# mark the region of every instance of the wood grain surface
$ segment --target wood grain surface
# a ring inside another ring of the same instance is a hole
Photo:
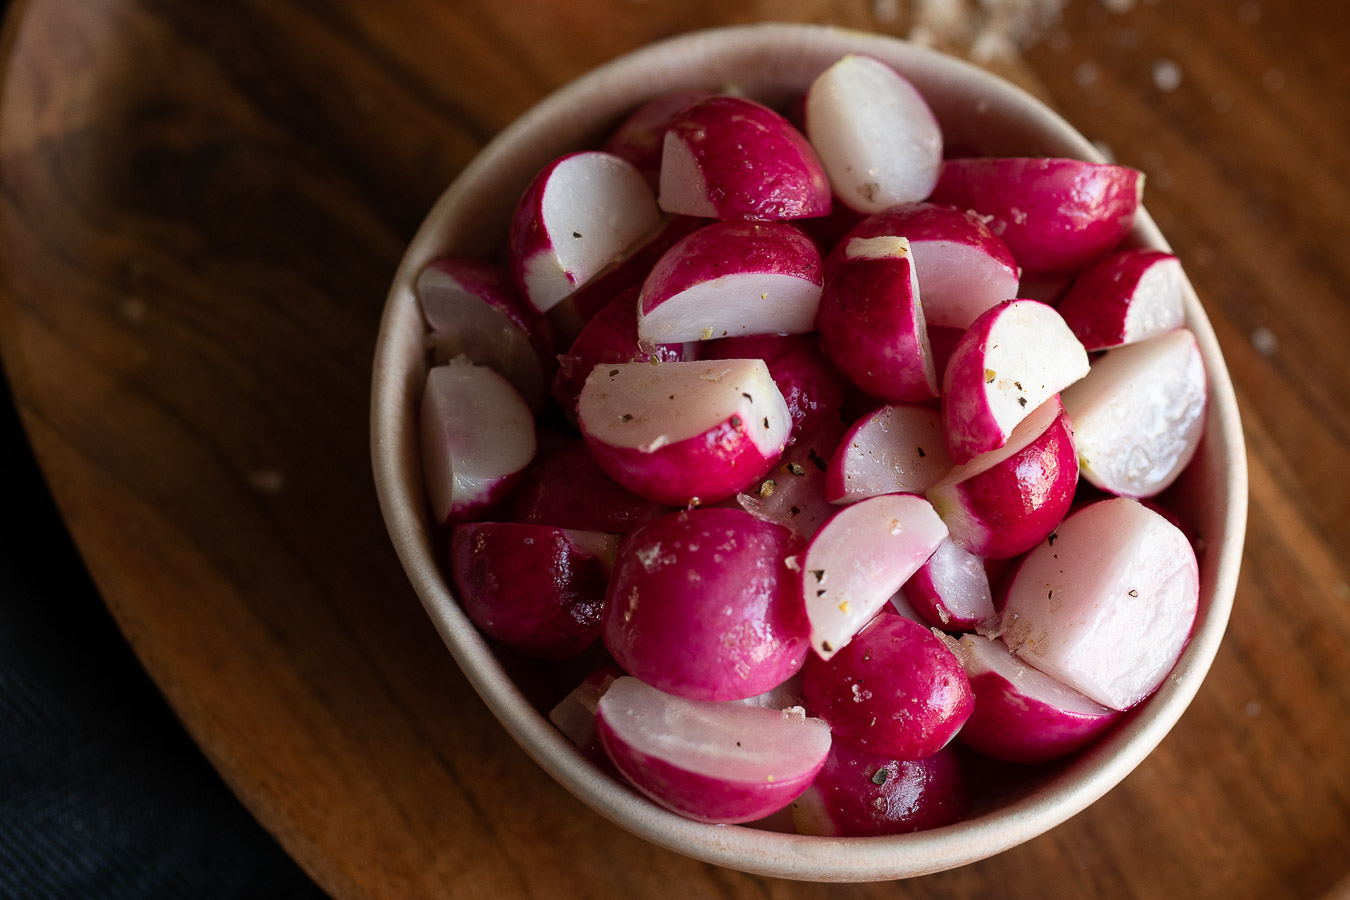
[[[1040,3],[737,2],[402,0],[32,0],[13,4],[5,32],[0,127],[0,352],[26,427],[69,528],[118,624],[182,720],[242,800],[327,891],[339,898],[502,897],[1344,897],[1350,850],[1350,149],[1350,15],[1336,0],[1191,0]],[[563,792],[510,741],[458,672],[398,567],[376,506],[367,451],[368,374],[381,304],[402,248],[435,198],[487,139],[554,87],[629,49],[688,29],[769,19],[832,23],[905,35],[914,27],[1033,89],[1119,160],[1149,173],[1148,205],[1204,298],[1234,376],[1250,449],[1251,509],[1246,558],[1228,636],[1205,686],[1176,730],[1132,776],[1091,808],[1045,836],[978,865],[906,882],[828,887],[753,877],[682,858],[622,832]]]

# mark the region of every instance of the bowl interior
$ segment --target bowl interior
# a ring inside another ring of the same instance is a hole
[[[1077,813],[1120,781],[1158,744],[1191,701],[1211,663],[1226,626],[1236,585],[1246,514],[1246,463],[1233,389],[1209,323],[1196,297],[1188,299],[1187,318],[1206,360],[1211,392],[1206,437],[1195,460],[1172,491],[1174,502],[1202,540],[1200,611],[1193,637],[1171,678],[1119,726],[1084,752],[1057,763],[1034,767],[994,767],[980,775],[979,801],[971,818],[954,826],[898,837],[834,839],[773,833],[749,827],[701,825],[661,810],[591,765],[545,718],[548,709],[589,671],[585,656],[562,673],[488,645],[459,608],[437,562],[445,539],[432,528],[423,497],[416,412],[426,371],[422,321],[411,285],[426,262],[442,254],[499,257],[515,202],[538,168],[564,152],[596,146],[623,115],[647,99],[676,89],[734,87],[751,97],[780,107],[803,90],[817,74],[847,52],[871,53],[892,65],[919,87],[942,124],[946,142],[990,155],[1073,157],[1101,161],[1094,146],[1033,97],[974,66],[892,38],[815,26],[759,25],[694,33],[646,48],[602,67],[552,94],[493,140],[438,200],[407,250],[389,292],[376,351],[372,400],[372,455],[377,488],[388,531],[412,584],[450,651],[483,699],[522,747],[570,792],[620,826],[661,845],[706,861],[776,877],[838,881],[891,879],[929,873],[984,858],[1028,840]],[[1169,249],[1151,219],[1142,212],[1131,239],[1137,244]]]

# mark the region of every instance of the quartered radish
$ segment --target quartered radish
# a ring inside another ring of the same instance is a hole
[[[513,523],[469,523],[455,526],[450,549],[451,570],[458,597],[469,616],[485,633],[526,654],[549,659],[564,659],[577,655],[599,637],[601,612],[617,537],[596,532],[581,532],[540,525]]]
[[[521,298],[507,270],[483,261],[444,257],[430,262],[417,278],[415,292],[429,331],[428,342],[434,363],[441,364],[461,355],[475,363],[490,367],[506,377],[534,409],[542,406],[547,378],[553,367],[554,342],[547,321]]]
[[[783,524],[809,540],[838,509],[826,500],[824,490],[827,472],[827,461],[838,445],[846,427],[839,419],[830,419],[816,433],[798,439],[787,448],[777,464],[761,479],[751,484],[735,498],[740,506],[756,517]]]
[[[670,507],[637,495],[616,482],[596,463],[584,441],[575,439],[548,453],[541,453],[525,472],[511,495],[512,519],[520,522],[549,525],[565,528],[620,533],[629,531],[657,516],[670,511]]]
[[[1130,229],[1141,200],[1144,182],[1143,172],[1122,166],[1071,159],[1025,158],[966,158],[947,160],[930,199],[993,217],[989,227],[1006,243],[1021,266],[1035,272],[1069,271],[1093,262],[1117,246]]]
[[[944,375],[942,410],[948,448],[954,461],[959,465],[1006,444],[1015,426],[1048,399],[1086,375],[1090,366],[1086,352],[1055,309],[1036,301],[1012,299],[983,313],[961,338]]]
[[[813,655],[802,670],[808,711],[829,723],[835,741],[895,760],[914,760],[931,756],[949,743],[972,712],[975,701],[967,675],[951,649],[926,626],[898,615],[880,615],[854,637],[850,644],[826,661]]]
[[[1181,327],[1184,322],[1184,304],[1187,282],[1179,260],[1170,254],[1150,249],[1135,249],[1116,254],[1089,268],[1078,277],[1057,305],[1058,311],[1089,352],[1140,341]]]
[[[834,742],[822,768],[810,787],[791,806],[798,833],[834,837],[860,837],[907,833],[945,826],[962,820],[970,811],[971,803],[960,759],[952,747],[920,760],[893,760]]]
[[[599,465],[621,484],[643,497],[674,505],[708,504],[724,499],[766,473],[785,448],[791,426],[790,412],[762,360],[728,360],[703,362],[635,363],[596,366],[587,380],[578,399],[577,414],[582,433]]]
[[[1070,515],[1051,537],[1031,551],[1011,579],[1003,615],[1003,640],[1021,659],[1111,709],[1127,710],[1154,691],[1175,665],[1189,637],[1198,607],[1198,568],[1194,551],[1183,533],[1163,517],[1131,499],[1117,498],[1096,502]]]
[[[902,204],[867,218],[848,232],[825,262],[827,277],[854,238],[906,237],[912,252],[927,325],[965,329],[985,310],[1001,302],[1018,296],[1019,268],[1010,250],[974,212],[928,203]]]
[[[740,704],[691,700],[668,695],[630,676],[616,680],[597,705],[597,728],[603,747],[625,779],[657,804],[699,822],[736,823],[758,819],[787,806],[807,788],[823,764],[831,743],[830,729],[822,721],[804,716],[800,709],[781,711]]]
[[[763,105],[741,97],[715,96],[696,103],[675,115],[665,133],[660,178],[659,205],[668,212],[710,218],[772,221],[822,216],[831,211],[830,185],[820,161],[807,141],[784,117]]]
[[[550,710],[548,718],[587,758],[597,763],[608,762],[601,745],[595,727],[596,713],[600,699],[612,684],[626,673],[614,666],[604,666],[589,675]]]
[[[845,507],[816,532],[801,562],[801,590],[811,628],[811,644],[817,655],[828,660],[848,644],[856,634],[931,555],[947,535],[947,529],[929,503],[921,497],[907,494],[891,494],[873,497]]]
[[[917,402],[937,397],[938,385],[930,350],[915,266],[908,241],[905,237],[848,238],[824,287],[816,321],[826,353],[853,383],[873,397],[890,402]]]
[[[1083,747],[1113,723],[1120,713],[1105,707],[1050,676],[1025,664],[1001,642],[978,635],[963,635],[955,649],[966,670],[975,695],[975,709],[957,738],[961,743],[985,755],[1010,762],[1032,764],[1048,761]]]
[[[536,440],[533,413],[520,394],[504,376],[485,366],[476,366],[462,356],[429,371],[421,403],[420,428],[423,472],[435,522],[442,524],[473,518],[504,498],[536,453]]]
[[[805,97],[806,134],[822,160],[835,195],[851,209],[873,214],[899,203],[925,200],[936,184],[942,160],[943,139],[938,122],[920,93],[892,67],[870,56],[848,54],[815,79]]]
[[[647,177],[654,190],[658,188],[665,134],[675,116],[693,104],[713,96],[711,92],[700,90],[690,90],[661,95],[648,102],[629,115],[608,138],[602,149],[625,159],[632,164]]]
[[[931,406],[894,404],[882,406],[859,419],[844,436],[829,463],[825,488],[826,499],[834,503],[850,503],[880,494],[895,493],[923,493],[940,480],[953,466],[946,449],[940,412]]]
[[[607,152],[591,151],[567,155],[547,165],[527,188],[516,209],[511,227],[510,252],[514,273],[527,299],[540,311],[544,313],[655,230],[661,216],[646,180],[632,164]]]
[[[1154,496],[1169,486],[1192,459],[1202,436],[1208,395],[1203,359],[1192,333],[1182,328],[1147,340],[1113,349],[1095,361],[1088,376],[1061,395],[1075,432],[1075,441],[1084,478],[1097,487],[1114,494],[1138,498]]]
[[[706,342],[699,347],[701,359],[760,359],[765,362],[788,407],[793,423],[790,444],[803,436],[812,436],[826,425],[829,417],[836,417],[845,397],[846,382],[822,351],[818,339],[813,335],[757,335],[722,339]]]
[[[661,257],[643,283],[639,308],[639,336],[654,343],[695,341],[745,335],[805,333],[814,329],[823,281],[819,251],[807,237],[792,226],[779,223],[729,222],[712,224],[683,238]]]
[[[995,614],[989,579],[982,559],[966,550],[949,538],[943,541],[926,563],[906,582],[901,592],[912,608],[927,624],[949,631],[969,631]]]
[[[927,491],[927,497],[947,525],[953,541],[979,557],[1007,558],[1025,552],[1049,535],[1068,512],[1078,485],[1079,468],[1073,430],[1058,397],[1051,397],[1017,425],[1005,446],[982,454],[948,472]]]

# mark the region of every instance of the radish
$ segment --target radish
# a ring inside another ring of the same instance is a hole
[[[960,340],[944,376],[942,409],[948,448],[956,464],[967,463],[980,454],[1002,447],[1018,424],[1045,401],[1087,374],[1090,364],[1085,350],[1053,308],[1036,301],[1011,299],[983,313]]]
[[[880,615],[854,637],[851,643],[828,660],[812,656],[803,668],[803,686],[811,713],[829,722],[835,741],[895,760],[917,760],[933,755],[949,743],[973,711],[974,699],[968,677],[953,652],[924,625],[898,615]]]
[[[794,707],[804,707],[805,700],[801,685],[800,671],[780,684],[760,694],[733,702],[779,710],[784,710]]]
[[[526,654],[549,659],[565,659],[577,655],[599,637],[601,615],[616,538],[595,532],[580,532],[540,525],[513,523],[467,523],[454,528],[450,550],[451,570],[457,593],[467,614],[485,633]]]
[[[782,524],[809,540],[838,509],[825,499],[824,488],[826,480],[827,461],[838,445],[845,429],[842,421],[832,418],[812,436],[799,438],[787,448],[779,461],[764,478],[748,486],[745,492],[737,495],[736,501],[744,509],[757,517]]]
[[[805,333],[814,329],[822,285],[821,262],[818,250],[808,238],[790,225],[778,223],[727,222],[710,225],[683,238],[661,257],[643,283],[639,308],[639,337],[655,343],[695,341],[741,335]]]
[[[853,238],[906,237],[911,248],[926,324],[965,329],[986,309],[1018,295],[1019,269],[1010,250],[975,213],[930,203],[900,205],[872,216],[855,226],[840,242],[825,261],[826,275],[831,275]]]
[[[891,493],[924,493],[951,469],[952,463],[945,446],[940,411],[928,406],[894,404],[880,407],[858,420],[845,435],[829,462],[825,487],[825,498],[834,503],[851,503],[875,495]]]
[[[1072,429],[1058,397],[1051,397],[1014,428],[1008,443],[951,470],[927,491],[927,497],[947,525],[953,541],[966,550],[981,557],[1007,558],[1026,552],[1050,534],[1068,512],[1078,484],[1079,467]]]
[[[602,667],[589,675],[550,710],[548,718],[587,758],[597,763],[609,763],[596,733],[595,720],[599,701],[616,680],[626,674],[616,667],[607,665]]]
[[[603,624],[604,645],[627,672],[668,693],[699,700],[735,700],[754,696],[781,684],[800,669],[808,653],[807,626],[794,573],[786,566],[786,558],[797,551],[801,541],[784,527],[757,519],[740,509],[712,508],[677,512],[658,518],[629,534],[621,545],[610,583]]]
[[[829,659],[847,645],[854,636],[929,557],[947,535],[946,527],[925,499],[909,494],[888,494],[867,499],[843,508],[815,534],[801,562],[801,590],[811,628],[811,646],[822,659]]]
[[[757,335],[713,340],[702,345],[700,356],[703,360],[720,359],[760,359],[764,361],[773,379],[783,396],[792,419],[791,444],[800,437],[813,435],[825,426],[829,417],[836,417],[845,395],[846,382],[822,351],[818,340],[812,335]]]
[[[806,789],[822,766],[832,741],[829,729],[821,720],[804,717],[800,709],[781,711],[733,703],[717,703],[685,699],[665,694],[633,677],[617,679],[598,703],[596,726],[606,753],[631,784],[659,805],[698,822],[733,823],[752,821],[787,806]]]
[[[1074,282],[1056,307],[1087,350],[1094,351],[1136,342],[1182,327],[1184,320],[1184,299],[1187,281],[1178,259],[1170,254],[1150,249],[1136,249],[1115,254],[1083,272]]]
[[[960,759],[952,747],[920,760],[893,760],[835,742],[813,783],[791,806],[798,833],[834,837],[860,837],[907,833],[945,826],[960,821],[970,812],[971,804]]]
[[[574,439],[550,453],[543,454],[525,471],[511,497],[512,519],[519,522],[549,525],[565,528],[618,533],[624,533],[670,510],[667,506],[637,495],[616,482],[596,463],[584,441]]]
[[[930,351],[937,382],[941,386],[945,376],[945,372],[951,357],[961,337],[964,333],[964,329],[947,326],[937,326],[929,323],[927,329]]]
[[[641,106],[626,118],[607,140],[602,149],[627,160],[643,173],[654,190],[658,188],[665,134],[673,118],[687,107],[715,95],[705,90],[687,90],[659,96]]]
[[[766,473],[785,448],[791,425],[790,413],[765,364],[758,359],[703,362],[633,363],[597,366],[586,381],[578,401],[577,412],[582,433],[599,465],[621,484],[643,497],[673,505],[711,504],[725,498]]]
[[[1026,665],[1001,642],[969,633],[962,636],[955,649],[967,671],[975,696],[974,711],[957,738],[961,743],[992,758],[1023,764],[1042,763],[1081,748],[1111,725],[1121,713],[1105,707],[1046,674]]]
[[[1063,393],[1063,401],[1073,426],[1083,477],[1097,487],[1114,494],[1138,498],[1154,496],[1172,484],[1194,455],[1203,432],[1207,398],[1207,387],[1204,362],[1192,333],[1183,328],[1147,340],[1112,349],[1094,362],[1089,376]]]
[[[1003,239],[1021,266],[1033,272],[1069,271],[1089,264],[1115,248],[1129,231],[1142,197],[1144,173],[1122,166],[1071,159],[1021,158],[971,158],[947,160],[930,200],[992,216],[990,228]]]
[[[830,186],[823,168],[810,144],[783,116],[760,104],[742,97],[716,96],[698,102],[674,116],[666,131],[660,174],[659,205],[668,212],[711,218],[774,221],[827,215],[831,206]]]
[[[504,269],[483,261],[444,257],[430,262],[417,278],[415,292],[430,332],[428,342],[434,363],[441,364],[463,354],[473,362],[496,370],[509,380],[535,410],[543,404],[547,373],[553,368],[554,342],[547,321],[521,299],[512,280]]]
[[[853,383],[874,397],[891,402],[917,402],[937,397],[938,386],[931,356],[917,278],[907,238],[884,236],[875,238],[852,238],[847,241],[822,293],[816,323],[826,353]]]
[[[921,94],[894,69],[874,57],[848,54],[815,79],[805,97],[806,134],[823,162],[835,195],[851,209],[872,214],[900,203],[921,201],[929,195],[937,181],[942,161],[943,140],[939,124]]]
[[[982,559],[966,550],[949,538],[941,543],[934,553],[904,585],[901,592],[912,608],[928,624],[947,631],[971,630],[995,614],[989,579]]]
[[[423,472],[435,522],[442,525],[474,518],[505,497],[535,454],[536,440],[533,415],[526,402],[506,378],[488,367],[474,365],[464,357],[458,357],[446,365],[434,367],[428,373],[421,404],[420,425]]]
[[[1111,709],[1129,709],[1154,691],[1172,669],[1187,641],[1196,615],[1199,589],[1196,555],[1183,533],[1164,518],[1131,499],[1117,498],[1096,502],[1070,515],[1051,536],[1028,554],[1010,582],[1003,617],[1003,640],[1021,659]]]
[[[621,256],[659,226],[660,215],[650,189],[640,172],[630,163],[612,154],[593,151],[566,155],[547,165],[527,188],[516,209],[511,227],[509,250],[513,269],[524,295],[539,312],[545,312]]]

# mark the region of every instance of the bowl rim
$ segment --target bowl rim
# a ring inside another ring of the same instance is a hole
[[[412,425],[425,367],[406,348],[420,345],[422,322],[411,284],[423,265],[452,246],[465,255],[483,255],[492,247],[491,228],[451,229],[446,222],[455,212],[488,202],[486,185],[511,167],[531,173],[559,153],[557,140],[537,140],[534,135],[577,137],[576,109],[593,109],[590,126],[613,125],[612,113],[640,103],[639,85],[679,89],[670,76],[690,76],[690,60],[762,60],[801,67],[797,59],[865,52],[891,63],[920,87],[962,98],[979,115],[991,110],[1015,116],[1064,155],[1104,163],[1101,152],[1040,100],[975,65],[893,37],[815,25],[764,23],[691,32],[652,44],[608,62],[548,95],[489,142],[438,199],[406,250],[387,296],[374,357],[371,408],[371,453],[379,504],[395,550],[422,604],[460,668],[488,707],[529,756],[574,796],[612,822],[649,841],[700,860],[761,875],[815,881],[885,880],[933,873],[986,858],[1042,834],[1089,806],[1126,777],[1163,739],[1193,699],[1213,661],[1230,616],[1240,566],[1247,511],[1246,454],[1234,391],[1211,325],[1193,291],[1186,301],[1186,322],[1200,345],[1210,386],[1206,439],[1198,455],[1221,468],[1219,495],[1206,497],[1202,512],[1223,537],[1202,555],[1202,615],[1177,667],[1161,688],[1112,732],[1069,762],[1040,789],[1007,805],[940,829],[886,837],[828,838],[697,823],[660,808],[590,763],[526,698],[456,602],[439,569],[420,487],[420,463]],[[1170,247],[1145,209],[1139,210],[1133,241],[1170,252]]]

